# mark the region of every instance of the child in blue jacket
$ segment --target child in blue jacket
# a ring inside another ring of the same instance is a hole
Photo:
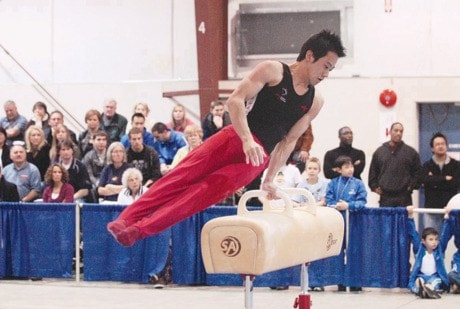
[[[421,298],[441,298],[440,294],[445,290],[449,290],[449,282],[447,273],[444,262],[444,253],[451,235],[447,231],[449,230],[449,226],[445,220],[444,222],[440,238],[438,231],[432,227],[428,227],[423,230],[421,239],[417,232],[413,218],[413,206],[407,206],[409,217],[408,223],[409,233],[413,247],[413,251],[415,255],[415,260],[412,271],[409,278],[408,289]]]

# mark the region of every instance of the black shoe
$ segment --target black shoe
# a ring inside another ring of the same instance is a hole
[[[360,287],[350,287],[350,292],[358,292],[362,291],[362,288]]]
[[[320,286],[315,286],[317,287],[310,287],[311,291],[318,292],[323,292],[325,291],[324,287]]]
[[[418,278],[417,278],[415,283],[418,288],[418,291],[416,295],[422,299],[427,297],[423,287],[424,285],[424,280],[420,277]]]
[[[338,285],[338,292],[346,292],[346,287],[343,285]]]
[[[284,290],[288,290],[289,288],[289,286],[273,286],[275,287],[270,287],[271,290],[275,290],[279,291]]]
[[[166,284],[166,282],[164,278],[160,276],[156,275],[153,275],[149,277],[149,283],[152,284],[155,289],[163,289]]]
[[[430,283],[427,283],[423,285],[423,289],[428,297],[428,298],[435,299],[440,299],[441,297],[441,296],[433,287]]]

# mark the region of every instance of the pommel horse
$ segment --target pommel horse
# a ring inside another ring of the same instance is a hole
[[[305,309],[310,309],[311,304],[310,295],[308,291],[308,275],[307,266],[309,262],[340,254],[344,233],[344,221],[342,215],[334,209],[326,207],[317,207],[314,199],[311,193],[305,189],[296,188],[279,190],[277,194],[284,202],[284,208],[272,208],[269,202],[264,202],[262,210],[248,211],[246,204],[249,198],[266,196],[266,192],[259,190],[248,191],[240,199],[237,210],[237,215],[221,217],[211,220],[204,225],[201,234],[201,246],[204,265],[207,273],[232,273],[239,274],[244,277],[245,291],[245,309],[253,309],[253,281],[256,275],[297,265],[302,265],[301,276],[301,293],[294,303],[294,308]],[[293,207],[290,196],[303,194],[307,199],[307,204],[299,207]]]

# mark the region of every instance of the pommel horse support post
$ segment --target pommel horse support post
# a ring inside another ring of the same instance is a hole
[[[204,265],[207,273],[235,273],[245,276],[245,308],[252,308],[253,280],[256,275],[297,265],[302,265],[301,283],[302,291],[295,303],[293,308],[309,309],[311,304],[308,292],[308,275],[306,266],[309,262],[340,254],[344,233],[344,221],[342,215],[334,209],[326,207],[317,207],[311,193],[305,189],[280,189],[276,194],[284,200],[285,208],[272,208],[269,202],[264,203],[262,210],[249,211],[245,205],[249,198],[266,196],[266,192],[260,190],[248,191],[242,196],[238,205],[237,215],[221,217],[211,220],[204,225],[201,234],[201,246]],[[307,204],[296,208],[292,206],[290,195],[304,195],[307,199]]]

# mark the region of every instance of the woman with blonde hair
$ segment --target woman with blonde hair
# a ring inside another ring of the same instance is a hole
[[[188,145],[183,147],[178,150],[169,168],[174,168],[181,160],[185,158],[187,154],[197,147],[202,144],[203,132],[202,128],[198,126],[194,125],[188,125],[184,131],[184,135],[187,141]]]
[[[76,145],[74,143],[71,137],[69,129],[64,125],[63,124],[59,124],[53,132],[52,137],[52,141],[51,145],[50,154],[49,152],[51,162],[59,162],[59,153],[58,148],[59,144],[63,142],[64,141],[71,143],[73,146],[73,150],[74,158],[79,159],[80,159],[80,151]]]
[[[175,131],[180,132],[184,132],[185,128],[189,125],[193,125],[194,123],[190,119],[186,117],[186,111],[185,107],[181,104],[177,104],[173,107],[171,115],[171,120],[168,124],[167,122],[167,127],[174,130]]]
[[[50,157],[49,155],[50,151],[50,147],[46,140],[44,133],[42,129],[35,125],[30,125],[25,133],[25,139],[27,155],[27,161],[35,165],[39,170],[41,176],[41,180],[44,181],[46,171],[50,165]]]
[[[62,164],[58,163],[53,163],[47,170],[45,177],[45,182],[49,185],[44,189],[43,196],[43,201],[49,203],[74,203],[74,190],[73,186],[69,182],[69,174]]]
[[[117,201],[119,204],[128,205],[132,203],[140,197],[143,193],[147,191],[148,188],[142,186],[143,177],[141,172],[136,168],[127,168],[123,174],[122,179],[122,183],[123,187],[122,191],[118,195]]]

